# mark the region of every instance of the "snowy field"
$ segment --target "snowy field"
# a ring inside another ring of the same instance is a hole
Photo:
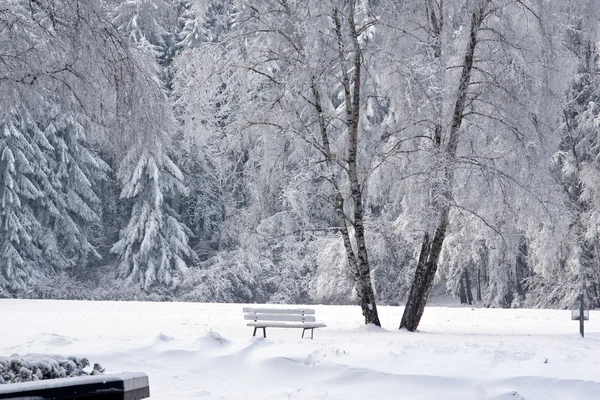
[[[578,322],[570,320],[569,311],[539,310],[509,310],[431,307],[426,310],[419,332],[411,333],[396,330],[402,314],[402,307],[380,307],[383,329],[361,325],[360,307],[338,306],[315,306],[317,319],[326,322],[328,327],[315,330],[315,340],[300,339],[302,329],[267,329],[267,339],[251,338],[252,330],[243,320],[241,304],[86,302],[34,300],[0,300],[0,355],[37,353],[86,356],[104,366],[108,373],[142,371],[149,375],[152,399],[315,399],[534,400],[600,400],[600,312],[592,311],[586,327],[586,339],[578,336]]]

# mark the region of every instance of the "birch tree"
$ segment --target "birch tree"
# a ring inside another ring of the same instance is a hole
[[[552,132],[552,127],[541,123],[537,115],[544,115],[547,110],[556,110],[556,98],[551,96],[536,98],[537,94],[548,93],[550,79],[546,68],[553,46],[553,36],[545,32],[546,11],[537,4],[521,3],[482,1],[449,5],[443,2],[426,2],[425,9],[429,42],[436,43],[437,32],[453,32],[442,35],[441,57],[446,60],[446,86],[447,110],[435,113],[442,118],[427,117],[431,140],[427,145],[430,164],[427,214],[419,249],[415,274],[400,327],[412,331],[417,329],[443,253],[445,240],[453,233],[455,221],[474,223],[496,235],[504,250],[497,255],[506,260],[498,264],[505,267],[492,270],[491,282],[498,286],[489,288],[492,303],[506,294],[501,283],[507,281],[501,274],[510,274],[507,268],[515,268],[519,228],[528,224],[525,220],[533,215],[543,215],[543,196],[538,189],[548,182],[547,174],[530,175],[528,171],[547,169],[548,163],[543,161],[548,154],[553,141],[546,141],[544,135]],[[502,215],[493,212],[482,198],[473,194],[487,192],[486,198],[510,212]],[[457,13],[468,9],[468,19],[461,23]],[[458,57],[452,56],[453,44],[461,44],[457,47]],[[530,58],[535,50],[543,63]],[[524,162],[517,162],[516,154],[524,154]],[[436,54],[435,44],[431,53]]]
[[[352,63],[353,75],[351,79],[348,65],[346,45],[342,29],[342,20],[338,9],[334,8],[332,17],[339,55],[339,64],[344,94],[345,121],[347,129],[348,141],[347,145],[346,170],[348,176],[352,203],[353,216],[351,223],[354,229],[354,239],[356,243],[356,250],[352,247],[345,219],[343,199],[339,192],[334,193],[334,201],[336,213],[341,229],[350,269],[354,275],[359,303],[362,309],[365,319],[365,323],[371,323],[380,326],[371,279],[371,268],[369,262],[365,233],[363,201],[362,195],[363,191],[357,165],[357,158],[360,124],[363,59],[362,50],[359,40],[359,30],[356,19],[354,1],[350,0],[347,4],[346,16],[350,45],[350,59]],[[330,166],[332,162],[325,133],[322,131],[326,161]],[[315,104],[318,113],[321,107],[318,92],[315,92]],[[320,121],[321,131],[324,123]]]
[[[242,127],[242,137],[253,138],[258,145],[248,156],[253,160],[253,154],[260,155],[261,161],[255,160],[257,168],[248,175],[258,191],[251,193],[252,205],[262,207],[253,214],[257,216],[256,225],[268,226],[270,218],[293,215],[280,200],[283,193],[292,193],[302,185],[294,176],[320,180],[318,191],[330,202],[331,212],[324,221],[311,221],[301,229],[303,233],[325,229],[322,224],[338,230],[346,252],[346,262],[353,276],[358,297],[367,323],[379,323],[372,286],[365,237],[361,168],[359,164],[363,121],[361,114],[364,109],[362,49],[359,39],[361,23],[356,17],[354,2],[330,2],[307,5],[293,2],[254,2],[248,5],[241,2],[238,20],[245,24],[239,25],[228,45],[238,48],[237,71],[243,71],[246,77],[244,93],[250,102],[245,104],[243,98],[235,101],[245,106],[237,125]],[[318,198],[309,201],[322,208],[323,201]],[[324,64],[334,65],[332,70],[323,69]],[[321,193],[325,182],[330,187]],[[332,101],[337,105],[331,108]]]

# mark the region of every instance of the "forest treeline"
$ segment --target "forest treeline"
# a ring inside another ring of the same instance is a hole
[[[4,0],[0,8],[0,297],[29,297],[295,303],[360,303],[366,322],[379,323],[376,304],[407,304],[402,326],[415,330],[432,287],[454,295],[463,302],[495,307],[570,307],[581,291],[591,306],[600,306],[600,173],[598,27],[600,7],[595,0],[52,0]]]

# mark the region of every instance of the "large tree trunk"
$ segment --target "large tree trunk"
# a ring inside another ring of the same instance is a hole
[[[446,209],[437,227],[431,242],[427,233],[424,237],[415,275],[404,312],[401,320],[400,329],[406,329],[410,331],[416,331],[423,313],[428,296],[432,286],[437,269],[437,267],[448,225],[448,213],[449,209]]]
[[[475,50],[478,43],[478,33],[484,18],[486,10],[490,0],[484,0],[472,15],[469,33],[469,38],[463,63],[460,81],[455,102],[447,145],[445,150],[446,156],[444,171],[446,188],[441,191],[447,200],[442,202],[438,205],[439,218],[434,231],[433,238],[430,242],[429,233],[424,235],[420,254],[415,275],[400,325],[400,329],[406,329],[410,331],[415,331],[420,323],[438,266],[439,259],[449,223],[449,217],[451,194],[454,175],[453,162],[456,156],[459,139],[459,133],[465,111],[469,85],[473,68]]]

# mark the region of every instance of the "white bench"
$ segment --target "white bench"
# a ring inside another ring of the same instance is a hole
[[[314,328],[327,327],[323,322],[316,322],[315,315],[315,310],[311,309],[301,309],[259,308],[253,308],[245,307],[243,310],[245,320],[252,320],[247,325],[255,328],[252,336],[256,336],[257,329],[262,329],[264,338],[266,338],[266,327],[281,328],[303,328],[302,339],[307,330],[311,330],[311,339],[313,339]]]

